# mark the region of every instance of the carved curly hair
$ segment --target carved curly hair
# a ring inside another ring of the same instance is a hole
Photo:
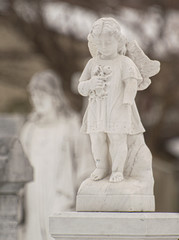
[[[98,52],[98,50],[96,46],[96,42],[97,38],[101,35],[102,31],[108,32],[114,36],[117,40],[119,44],[118,50],[119,54],[121,54],[125,55],[126,51],[126,45],[127,41],[125,37],[121,32],[121,29],[119,24],[115,19],[108,17],[110,18],[101,18],[99,19],[95,22],[94,23],[90,32],[87,39],[88,39],[88,44],[89,50],[91,54],[93,57],[97,56]]]

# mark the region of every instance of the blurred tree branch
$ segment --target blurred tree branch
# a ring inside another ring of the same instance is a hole
[[[78,108],[80,99],[75,95],[71,92],[70,87],[71,78],[74,73],[81,70],[81,67],[79,63],[79,59],[84,55],[84,49],[80,46],[84,44],[72,35],[65,36],[58,34],[54,31],[47,27],[44,22],[42,11],[42,1],[39,0],[35,1],[36,10],[36,14],[39,18],[34,22],[30,22],[26,21],[16,13],[14,6],[15,1],[11,0],[11,5],[10,3],[9,11],[7,17],[10,22],[20,33],[33,43],[34,47],[35,47],[36,51],[40,52],[46,59],[48,63],[49,67],[56,71],[61,77],[63,86],[67,94],[70,98],[74,108]]]
[[[179,9],[179,1],[177,0],[134,0],[113,0],[115,1],[107,0],[90,0],[86,1],[80,0],[52,0],[54,2],[61,2],[68,3],[75,6],[79,6],[86,9],[99,12],[109,11],[110,8],[112,10],[110,11],[116,12],[116,10],[120,10],[120,7],[126,7],[144,10],[152,6],[157,6],[157,5],[164,9]],[[46,2],[49,2],[50,0],[46,0]],[[105,7],[106,5],[107,7],[107,8]]]
[[[150,7],[157,6],[160,8],[161,20],[161,25],[154,39],[151,39],[147,47],[148,53],[153,53],[156,42],[162,40],[166,29],[168,13],[171,9],[179,10],[179,0],[138,0],[134,1],[130,0],[90,0],[86,1],[82,0],[33,0],[29,1],[25,0],[21,0],[22,2],[30,4],[31,9],[36,17],[34,21],[28,21],[18,14],[15,7],[17,1],[11,0],[9,3],[8,13],[1,16],[11,23],[13,27],[21,33],[27,40],[31,42],[34,47],[34,51],[40,53],[46,60],[49,67],[53,69],[61,76],[64,88],[70,100],[72,105],[76,110],[80,110],[81,104],[81,99],[79,96],[72,93],[70,84],[72,75],[77,72],[82,70],[82,63],[89,55],[86,41],[77,39],[77,38],[73,33],[69,33],[66,35],[57,32],[48,26],[45,21],[42,8],[44,3],[53,2],[64,3],[71,4],[72,8],[75,6],[87,9],[99,16],[105,13],[120,15],[122,7],[126,7],[138,9],[143,13],[147,11]],[[148,135],[149,142],[154,152],[158,152],[162,141],[179,134],[178,122],[176,121],[170,128],[167,122],[167,118],[170,117],[172,111],[177,113],[178,109],[179,96],[178,92],[178,81],[179,71],[178,67],[179,61],[178,52],[168,55],[167,62],[163,62],[161,72],[153,79],[151,88],[144,93],[139,94],[139,109],[147,115],[154,110],[156,102],[158,102],[160,106],[160,112],[152,113],[158,116],[158,120],[150,128]],[[143,34],[144,41],[147,39],[140,25],[135,22],[130,22],[131,26],[139,35]],[[4,53],[0,53],[0,59]],[[147,102],[146,106],[143,102]]]

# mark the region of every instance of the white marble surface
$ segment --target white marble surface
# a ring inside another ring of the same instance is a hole
[[[179,213],[107,213],[95,212],[91,213],[83,212],[79,213],[75,212],[60,213],[50,217],[50,232],[52,237],[57,240],[65,239],[66,240],[84,240],[102,240],[100,239],[106,240],[117,239],[115,240],[129,239],[133,240],[146,239],[155,240],[159,239],[166,240],[179,239]]]
[[[78,192],[76,204],[76,211],[109,211],[113,212],[118,211],[120,212],[125,211],[155,211],[155,201],[153,193],[153,184],[148,181],[144,179],[135,179],[129,178],[117,183],[109,183],[109,177],[106,178],[96,182],[93,181],[89,178],[82,183]]]
[[[81,130],[84,133],[89,134],[91,142],[91,150],[96,167],[89,178],[94,181],[101,181],[107,177],[108,181],[114,184],[124,182],[126,179],[134,182],[133,186],[136,190],[138,187],[143,195],[148,194],[145,188],[141,188],[140,183],[146,181],[150,184],[151,197],[153,200],[153,188],[152,157],[150,151],[147,147],[143,138],[143,134],[145,131],[140,118],[135,101],[136,94],[140,90],[144,90],[149,86],[151,82],[150,78],[158,73],[160,69],[160,62],[149,59],[135,41],[129,42],[122,32],[120,25],[114,18],[99,18],[93,25],[88,37],[88,46],[92,57],[86,65],[79,80],[78,90],[81,95],[88,98],[88,106],[84,115]],[[138,211],[144,209],[151,212],[151,204],[143,208],[141,205],[141,198],[133,200],[132,197],[126,198],[126,202],[131,199],[129,202],[135,202],[132,208],[130,203],[124,207],[121,203],[121,196],[117,196],[118,200],[110,198],[111,204],[109,209],[104,203],[105,199],[109,198],[107,183],[102,182],[103,185],[97,189],[98,193],[97,196],[101,195],[101,201],[97,210],[96,195],[94,194],[93,201],[91,197],[89,208],[86,204],[85,209],[83,202],[85,201],[83,192],[86,186],[90,193],[86,191],[86,195],[92,197],[91,189],[94,189],[94,184],[90,183],[90,190],[88,184],[84,183],[81,187],[77,199],[84,199],[77,202],[77,210],[92,211],[98,210],[105,211]],[[132,184],[127,184],[127,191],[133,195]],[[102,193],[101,189],[107,189],[106,193]],[[143,198],[143,204],[148,203]],[[112,207],[118,204],[118,209]],[[122,190],[120,194],[126,194]],[[120,195],[114,192],[113,195]],[[154,211],[154,204],[152,208]]]

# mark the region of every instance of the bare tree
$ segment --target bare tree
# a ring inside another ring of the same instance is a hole
[[[124,24],[129,25],[133,29],[143,36],[144,42],[148,42],[145,50],[150,57],[154,58],[156,46],[160,46],[161,42],[166,42],[166,47],[168,43],[166,37],[166,31],[170,12],[174,10],[179,12],[179,4],[178,0],[169,1],[167,0],[148,0],[144,1],[140,0],[135,1],[129,0],[90,0],[86,1],[80,0],[33,0],[29,1],[25,0],[12,0],[8,2],[5,13],[0,17],[7,20],[17,31],[31,42],[34,47],[34,51],[39,52],[45,59],[49,67],[55,70],[61,76],[66,93],[71,101],[72,106],[79,111],[81,107],[81,98],[77,95],[72,93],[70,85],[71,79],[74,73],[82,70],[84,60],[90,56],[87,47],[86,41],[77,37],[72,30],[66,35],[49,27],[43,13],[44,4],[52,2],[69,4],[72,9],[77,6],[92,12],[97,16],[101,16],[106,13],[115,15],[120,17],[123,9],[128,8],[134,9],[140,12],[141,20],[146,16],[145,14],[150,11],[152,7],[159,9],[160,22],[160,26],[157,33],[154,38],[149,39],[139,22],[132,22],[122,19]],[[178,108],[179,98],[178,81],[179,71],[178,67],[179,61],[179,55],[177,51],[168,52],[164,58],[157,55],[162,64],[161,73],[151,80],[153,83],[149,89],[140,93],[137,100],[139,108],[143,114],[143,119],[150,131],[148,131],[147,140],[152,149],[155,154],[162,154],[165,149],[165,140],[179,135],[178,121],[179,117]],[[22,6],[22,10],[18,9],[18,6]],[[67,21],[69,16],[67,12]]]

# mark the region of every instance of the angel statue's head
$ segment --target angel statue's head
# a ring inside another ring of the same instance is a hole
[[[125,54],[126,50],[126,45],[127,41],[123,34],[121,33],[121,29],[119,24],[115,19],[111,18],[100,18],[94,23],[90,32],[88,36],[88,45],[90,52],[93,57],[104,52],[104,54],[109,54],[109,52],[115,52],[115,51],[120,54]]]
[[[33,75],[28,86],[29,94],[30,92],[30,97],[33,108],[33,119],[42,118],[46,117],[51,114],[56,113],[57,116],[59,112],[66,112],[67,103],[66,100],[61,84],[60,78],[51,70],[45,70],[47,71],[38,72]]]

